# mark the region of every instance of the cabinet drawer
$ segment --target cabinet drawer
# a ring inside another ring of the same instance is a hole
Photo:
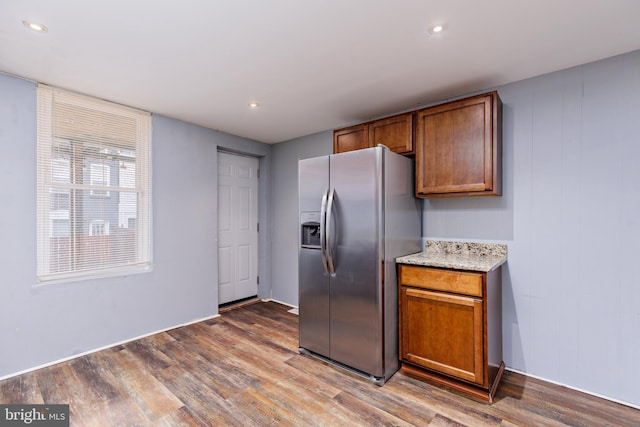
[[[399,283],[403,285],[446,292],[469,295],[472,296],[483,297],[483,273],[477,273],[450,271],[430,268],[401,265],[399,269]]]

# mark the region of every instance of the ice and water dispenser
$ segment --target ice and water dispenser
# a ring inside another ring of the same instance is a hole
[[[300,220],[301,224],[301,247],[306,248],[317,249],[321,249],[320,236],[320,212],[302,212]]]

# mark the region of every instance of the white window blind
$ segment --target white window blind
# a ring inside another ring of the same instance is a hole
[[[39,84],[38,91],[37,209],[37,279],[42,282],[116,275],[148,270],[151,265],[150,131],[150,117],[148,113]]]

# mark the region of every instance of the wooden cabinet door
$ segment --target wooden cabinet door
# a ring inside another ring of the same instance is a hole
[[[481,195],[499,195],[501,191],[500,185],[501,165],[499,122],[499,99],[496,91],[487,94],[456,101],[419,111],[416,117],[416,192],[419,197],[443,197]]]
[[[368,124],[360,124],[353,126],[337,130],[334,131],[334,153],[341,153],[370,147],[369,146],[369,129]]]
[[[414,153],[413,142],[413,113],[407,113],[374,121],[369,124],[369,146],[374,147],[380,144],[387,146],[391,151],[405,155]]]
[[[486,387],[487,378],[484,356],[484,308],[482,299],[440,292],[434,292],[416,288],[402,286],[400,290],[400,358],[404,361]]]

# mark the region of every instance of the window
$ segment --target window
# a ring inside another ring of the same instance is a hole
[[[40,282],[47,282],[116,275],[149,270],[151,265],[150,134],[150,114],[141,111],[56,89],[43,85],[38,85],[37,231],[37,277]]]

